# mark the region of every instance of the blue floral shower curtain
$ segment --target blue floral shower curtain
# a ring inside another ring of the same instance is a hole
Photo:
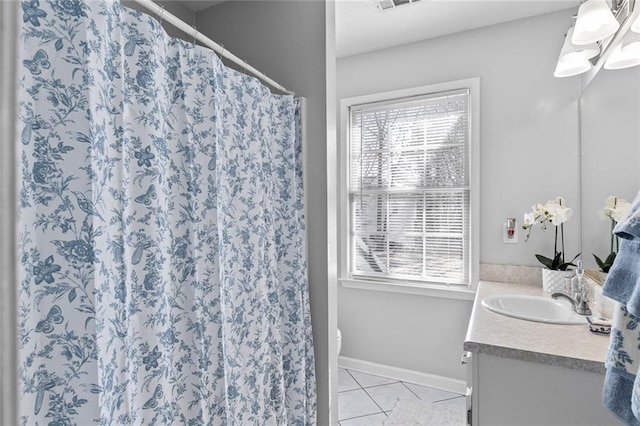
[[[306,273],[299,107],[293,97],[273,95],[256,80],[225,67],[212,51],[167,36],[154,18],[125,8],[118,1],[23,0],[19,92],[19,302],[19,409],[22,425],[112,424],[160,425],[171,424],[313,424],[316,416],[314,365]]]

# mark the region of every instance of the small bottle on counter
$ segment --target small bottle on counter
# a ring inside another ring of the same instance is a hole
[[[571,282],[573,277],[567,277],[564,277],[564,292],[565,294],[570,296],[573,297],[572,284]]]
[[[581,260],[578,260],[578,263],[575,275],[571,280],[571,297],[575,299],[576,301],[581,302],[585,300],[590,303],[591,299],[591,288],[584,274],[583,264]]]

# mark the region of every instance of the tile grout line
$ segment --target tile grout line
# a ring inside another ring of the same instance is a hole
[[[386,413],[385,412],[375,400],[357,380],[353,375],[351,375],[351,373],[347,368],[347,371],[351,376],[361,388],[365,393],[374,403],[380,410],[382,414],[384,414],[386,417]]]
[[[360,387],[358,388],[347,390],[346,390],[339,392],[339,394],[343,394],[345,393],[352,392],[360,390],[364,390],[364,389]],[[3,0],[0,0],[1,1]]]
[[[342,421],[355,419],[357,418],[364,417],[372,415],[380,414],[384,414],[386,417],[386,414],[373,398],[371,397],[357,380],[351,373],[348,369],[344,369],[353,379],[360,388],[358,389],[354,389],[351,391],[362,390],[369,397],[371,401],[373,401],[376,406],[380,409],[380,413],[373,413],[367,414],[360,416],[353,417],[342,419],[339,420],[339,424]],[[349,391],[345,391],[343,392],[347,392]]]
[[[369,393],[366,389],[379,388],[377,387],[387,386],[399,383],[412,394],[417,398],[417,400],[426,402],[403,381],[381,376],[375,376],[391,380],[392,382],[365,387],[357,380],[350,370],[345,368],[344,369],[359,387],[359,388],[342,391],[338,394],[362,390],[378,408],[381,411],[377,413],[371,413],[343,419],[339,419],[338,425],[342,426],[342,422],[382,414],[388,417],[388,414]],[[431,404],[440,403],[456,399],[462,398],[466,395],[458,395],[456,396],[435,401],[431,401]],[[388,411],[391,413],[392,409]]]
[[[356,378],[349,369],[344,369],[359,387],[359,388],[342,391],[340,393],[350,392],[358,390],[363,390],[365,393],[381,411],[380,413],[372,413],[340,420],[347,420],[379,414],[387,415],[387,413],[369,393],[366,389],[380,388],[378,387],[388,386],[399,383],[420,401],[425,401],[403,381],[380,376],[375,376],[391,380],[391,382],[364,387]],[[464,394],[451,397],[430,402],[433,404],[444,402],[464,397]]]
[[[383,384],[375,385],[364,387],[361,388],[363,389],[368,389],[380,387],[385,386],[393,385],[402,382],[396,381],[395,382],[387,383]]]
[[[434,404],[437,403],[448,401],[455,399],[462,398],[465,396],[463,395],[459,395],[459,396],[448,398],[436,401],[433,401]]]
[[[347,421],[362,418],[382,414],[386,416],[386,413],[383,411],[384,412],[367,414],[364,415],[347,418],[340,420],[339,423],[345,421]]]
[[[382,414],[384,414],[386,417],[386,413],[373,397],[369,394],[365,388],[361,388],[380,410]]]
[[[363,389],[367,394],[382,411],[383,414],[388,417],[388,416],[387,412],[391,412],[393,408],[393,407],[387,411],[384,410],[377,402],[367,391],[367,389],[378,387],[393,385],[397,383],[399,383],[402,385],[408,390],[420,401],[422,401],[418,395],[417,395],[410,389],[401,381],[396,381],[396,382],[383,385],[372,386],[368,388],[363,388]],[[399,399],[400,398],[396,399],[396,404]]]
[[[383,378],[382,379],[390,380],[390,382],[388,383],[384,383],[376,385],[368,386],[367,388],[371,387],[380,386],[391,384],[398,383],[401,381],[399,380],[393,379],[388,377],[380,376],[362,372],[359,373],[375,377]],[[351,376],[361,387],[361,388],[365,389],[365,387],[352,375],[350,370],[346,369],[345,369]]]
[[[441,399],[442,400],[431,401],[432,405],[433,404],[450,400],[458,398],[464,397],[464,395],[458,395],[453,397]],[[426,400],[422,400],[422,398],[409,387],[407,386],[405,382],[401,382],[405,387],[415,395],[419,400],[427,402]],[[436,388],[432,388],[430,389],[434,389]],[[417,385],[420,386],[422,385]],[[448,391],[443,391],[446,392]]]
[[[422,400],[419,395],[406,385],[405,382],[400,381],[401,384],[413,394],[418,398],[418,400],[422,401]]]
[[[339,423],[343,421],[350,420],[352,420],[358,418],[369,416],[380,414],[386,414],[375,401],[370,395],[366,394],[366,390],[365,393],[374,403],[381,411],[379,412],[370,413],[352,417],[339,419]],[[363,390],[365,389],[360,389]]]
[[[363,388],[362,386],[355,377],[351,374],[350,370],[346,369],[344,370],[347,371],[347,372],[358,385],[362,390]]]
[[[359,388],[344,390],[343,391],[339,391],[338,394],[354,390],[363,389],[359,382],[358,382],[348,369],[344,369],[351,378],[352,378]]]

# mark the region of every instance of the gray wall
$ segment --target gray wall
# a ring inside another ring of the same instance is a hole
[[[329,403],[328,354],[327,226],[326,148],[327,134],[327,86],[326,22],[324,1],[237,1],[224,3],[197,13],[197,27],[200,31],[295,93],[306,98],[307,133],[305,169],[306,177],[309,273],[311,310],[314,332],[318,397],[318,424],[328,424]]]
[[[502,224],[507,217],[516,217],[521,226],[522,216],[532,205],[562,195],[577,214],[564,228],[568,254],[577,254],[580,249],[578,131],[577,101],[581,85],[580,77],[557,79],[552,76],[565,31],[572,22],[571,11],[562,11],[370,53],[339,59],[337,63],[337,99],[480,76],[480,261],[486,263],[538,265],[534,253],[551,255],[553,251],[553,232],[536,230],[526,244],[521,232],[519,244],[507,245],[502,242]],[[460,357],[471,306],[469,301],[443,299],[340,288],[338,295],[338,324],[343,333],[343,356],[464,380]]]
[[[632,201],[640,188],[640,168],[638,164],[640,157],[640,123],[638,119],[640,111],[640,70],[636,67],[620,70],[609,70],[601,69],[595,78],[586,89],[580,100],[581,117],[582,191],[583,230],[582,241],[583,257],[586,267],[597,269],[592,253],[604,260],[608,255],[610,248],[610,221],[601,219],[599,213],[604,206],[605,199],[612,195]]]

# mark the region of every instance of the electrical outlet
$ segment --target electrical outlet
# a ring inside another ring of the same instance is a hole
[[[508,222],[503,223],[503,242],[506,244],[514,244],[518,243],[518,228],[515,219],[508,220]]]

